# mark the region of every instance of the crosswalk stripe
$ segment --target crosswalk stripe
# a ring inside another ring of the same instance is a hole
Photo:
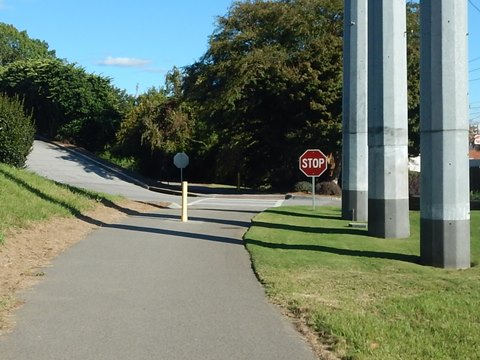
[[[205,198],[207,199],[202,199],[191,202],[189,206],[199,205],[200,204],[206,206],[236,206],[259,207],[264,207],[262,208],[271,207],[278,207],[282,205],[283,200],[256,199],[227,199],[209,198]]]

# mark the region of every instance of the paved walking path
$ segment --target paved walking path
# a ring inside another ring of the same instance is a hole
[[[22,295],[27,302],[16,314],[17,325],[12,333],[0,337],[0,360],[106,359],[111,360],[181,359],[230,360],[240,359],[251,360],[291,360],[316,359],[312,351],[292,326],[274,307],[267,303],[263,290],[253,274],[250,261],[241,239],[255,213],[246,208],[233,210],[191,210],[189,223],[178,222],[178,210],[163,210],[157,213],[129,217],[124,223],[101,228],[57,258],[51,266],[45,270],[46,276],[37,286]]]

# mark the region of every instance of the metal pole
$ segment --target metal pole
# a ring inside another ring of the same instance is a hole
[[[187,222],[188,220],[188,182],[182,182],[182,210],[181,221],[183,222]]]
[[[315,177],[312,177],[312,203],[313,211],[317,210],[316,209],[316,205],[315,192]]]

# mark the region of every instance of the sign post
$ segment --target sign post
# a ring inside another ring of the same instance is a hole
[[[189,165],[189,159],[188,155],[183,152],[177,153],[174,157],[173,161],[175,166],[180,169],[181,173],[182,200],[182,207],[181,222],[188,222],[188,183],[183,181],[183,169]]]
[[[299,158],[299,168],[302,173],[308,177],[312,177],[312,205],[314,211],[316,206],[315,199],[315,178],[321,176],[327,169],[327,158],[320,149],[307,149]]]
[[[181,221],[184,222],[188,222],[188,184],[185,180],[185,182],[182,182],[182,208]]]

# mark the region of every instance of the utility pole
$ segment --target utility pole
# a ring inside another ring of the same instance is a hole
[[[368,143],[367,103],[368,57],[368,0],[344,0],[344,57],[343,80],[343,155],[342,164],[343,168],[342,181],[342,219],[360,221],[368,221]]]
[[[470,213],[469,190],[468,128],[468,98],[467,27],[467,0],[421,0],[421,206],[421,259],[424,264],[440,267],[461,269],[470,267]]]
[[[369,157],[368,210],[368,231],[370,235],[383,238],[406,238],[410,235],[408,184],[408,140],[407,83],[406,34],[406,15],[405,0],[368,0],[368,44],[369,50],[368,65],[368,136]]]

